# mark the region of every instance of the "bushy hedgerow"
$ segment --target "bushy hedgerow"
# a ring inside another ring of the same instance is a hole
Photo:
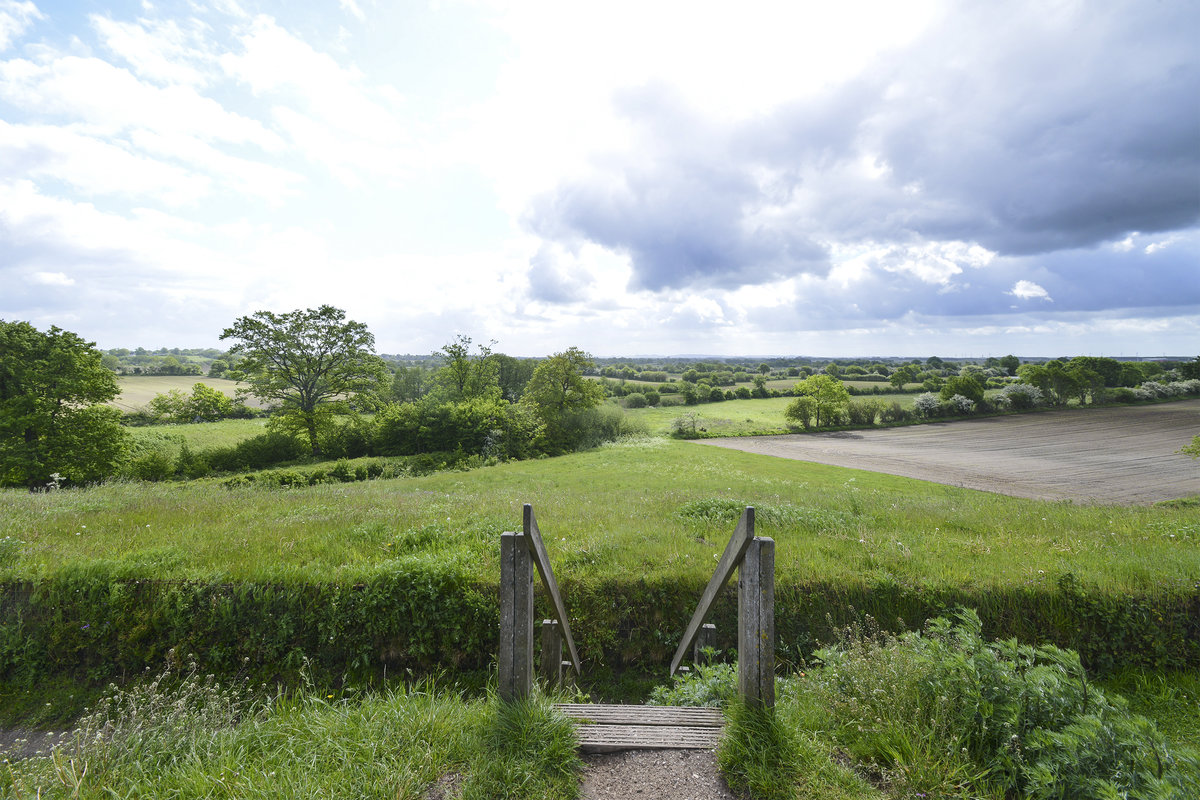
[[[400,534],[388,550],[396,555],[341,582],[162,580],[127,562],[101,561],[67,567],[39,581],[0,583],[0,685],[32,686],[55,677],[96,685],[160,668],[168,650],[194,654],[204,674],[238,675],[246,658],[256,676],[292,675],[307,658],[325,681],[366,682],[406,667],[423,672],[486,668],[497,650],[497,585],[474,582],[461,565],[417,552],[430,543],[421,531]],[[797,663],[861,612],[914,630],[949,607],[977,607],[989,636],[1045,641],[1077,650],[1085,666],[1102,671],[1128,665],[1161,669],[1200,668],[1200,595],[1176,591],[1134,594],[1098,591],[1066,576],[1056,584],[1035,590],[1027,586],[930,588],[877,577],[857,585],[816,581],[776,583],[777,652],[782,660]],[[601,688],[625,671],[656,671],[668,662],[703,590],[703,582],[670,578],[572,578],[569,573],[585,561],[560,564],[559,579],[587,676]],[[717,647],[723,651],[734,646],[737,627],[735,586],[720,595],[709,618],[717,627]],[[773,511],[799,530],[837,528],[839,521],[802,508],[782,507]],[[549,616],[542,592],[537,592],[535,614]],[[503,525],[478,533],[498,537]]]

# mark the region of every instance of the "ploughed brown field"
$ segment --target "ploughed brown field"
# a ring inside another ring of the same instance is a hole
[[[892,474],[1021,497],[1094,503],[1143,504],[1200,494],[1200,462],[1176,452],[1200,432],[1200,399],[1144,406],[1062,410],[885,429],[703,440],[701,444],[781,457]]]

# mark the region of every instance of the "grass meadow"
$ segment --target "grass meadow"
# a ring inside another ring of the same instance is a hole
[[[135,441],[160,442],[164,436],[186,444],[193,450],[200,450],[214,447],[228,447],[233,446],[244,440],[266,432],[266,418],[256,419],[232,419],[193,424],[167,424],[127,428],[128,433]]]
[[[114,483],[86,489],[36,494],[11,489],[0,493],[0,540],[6,541],[0,573],[4,578],[35,577],[98,559],[120,561],[156,577],[222,576],[235,580],[348,578],[402,553],[455,560],[479,580],[495,581],[498,533],[519,526],[521,504],[531,502],[546,535],[549,554],[563,578],[669,577],[703,581],[732,530],[729,510],[745,504],[758,507],[759,534],[776,538],[780,581],[822,580],[858,584],[882,577],[914,586],[1049,586],[1067,571],[1090,585],[1117,592],[1193,587],[1200,572],[1200,509],[1194,506],[1164,507],[1087,506],[1025,500],[881,474],[709,448],[662,438],[644,437],[561,458],[508,463],[464,472],[293,489],[223,488],[215,478],[181,483]]]
[[[696,601],[744,505],[756,506],[759,534],[776,539],[777,598],[793,587],[824,586],[859,597],[914,597],[946,591],[1048,599],[1067,575],[1090,597],[1200,595],[1200,504],[1181,502],[1150,507],[1088,506],[1013,498],[893,476],[694,445],[660,436],[642,436],[578,454],[423,476],[296,488],[224,487],[219,479],[156,483],[120,483],[40,494],[0,491],[0,583],[63,579],[87,592],[87,576],[102,572],[127,581],[215,581],[264,587],[300,585],[352,587],[418,566],[464,575],[469,584],[496,585],[499,533],[520,528],[522,503],[532,502],[570,614],[587,594],[592,612],[630,586],[652,598],[665,586],[684,586],[685,605]],[[115,701],[82,719],[55,755],[0,766],[0,797],[172,796],[425,798],[433,786],[458,787],[462,797],[574,798],[579,774],[568,727],[542,703],[513,709],[456,689],[454,665],[444,662],[444,683],[403,678],[378,691],[320,682],[242,691],[232,676],[130,684]],[[788,660],[797,650],[779,642],[790,683],[781,684],[780,730],[751,732],[726,765],[759,759],[771,775],[782,758],[801,779],[769,782],[773,797],[888,798],[936,789],[939,796],[1004,798],[992,782],[968,783],[962,759],[919,761],[909,753],[885,755],[896,742],[938,744],[940,733],[915,717],[888,719],[879,758],[852,726],[872,726],[867,716],[845,723],[821,717],[834,676]],[[1200,750],[1200,679],[1194,670],[1126,666],[1106,673],[1102,686],[1129,696],[1131,710],[1156,720],[1168,745],[1184,756]],[[640,653],[663,683],[672,643],[688,620],[669,603],[668,617],[647,621],[636,642],[657,642],[658,653]],[[621,648],[616,626],[632,613],[615,606],[602,621],[580,620],[576,631],[587,674],[595,663],[598,645]],[[262,430],[259,420],[169,427],[200,447]],[[0,700],[32,708],[80,689],[60,678],[15,690],[0,683]],[[785,398],[694,407],[697,413],[737,411],[741,420],[781,418]],[[683,409],[642,410],[650,430],[660,430]],[[855,713],[872,708],[864,696]]]

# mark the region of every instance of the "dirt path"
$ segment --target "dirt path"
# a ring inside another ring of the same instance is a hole
[[[708,750],[659,750],[655,751],[628,751],[606,754],[586,755],[581,795],[582,800],[737,800],[717,771],[715,755]]]
[[[1029,498],[1112,504],[1143,504],[1200,494],[1200,462],[1176,452],[1200,432],[1200,400],[1187,400],[1155,405],[1046,412],[896,428],[841,432],[702,440],[700,444],[916,478],[945,484]]]

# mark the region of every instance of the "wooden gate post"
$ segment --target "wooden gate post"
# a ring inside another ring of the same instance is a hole
[[[533,574],[530,552],[523,534],[501,533],[500,625],[500,642],[498,664],[498,693],[501,700],[509,702],[526,698],[531,694],[533,674]]]
[[[775,705],[774,663],[774,540],[756,537],[750,544],[739,568],[738,593],[738,677],[739,693],[748,707],[771,708]]]

